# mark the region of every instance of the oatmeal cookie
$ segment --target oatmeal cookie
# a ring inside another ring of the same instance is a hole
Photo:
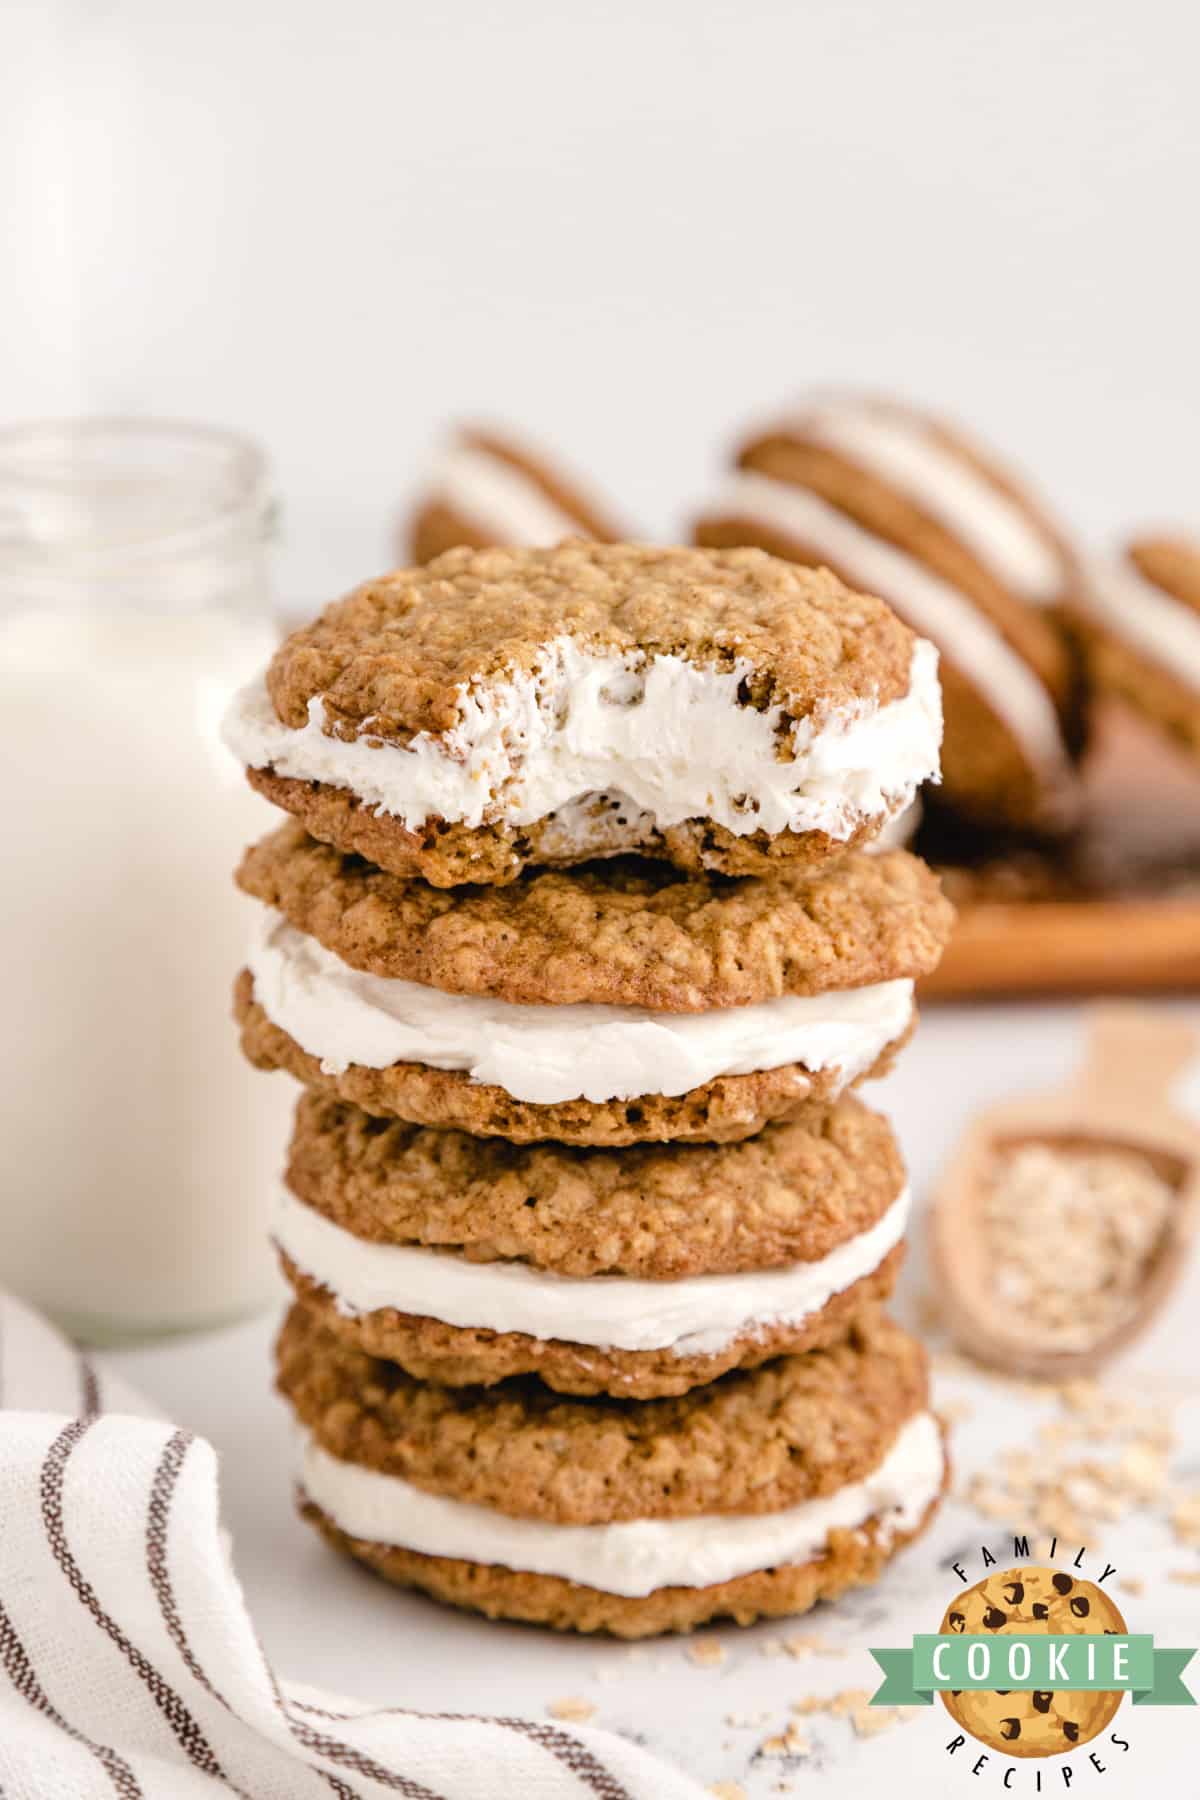
[[[416,874],[439,886],[512,880],[528,862],[565,865],[635,850],[687,867],[737,874],[766,872],[781,862],[818,860],[870,839],[936,771],[941,724],[935,655],[881,601],[753,550],[714,551],[571,543],[549,550],[452,550],[426,566],[369,582],[286,640],[261,683],[242,692],[226,719],[226,737],[256,786],[318,836],[400,875]]]
[[[1078,561],[1063,533],[993,458],[950,427],[908,406],[875,397],[833,393],[819,396],[743,444],[736,473],[704,511],[695,530],[696,541],[713,547],[750,543],[807,565],[829,567],[844,580],[879,593],[940,650],[946,726],[942,771],[946,801],[982,823],[1047,830],[1071,824],[1078,813],[1079,794],[1067,748],[1078,739],[1076,662],[1058,612],[1077,582]]]
[[[530,871],[512,885],[444,890],[385,872],[320,842],[290,822],[247,850],[237,876],[239,885],[354,968],[375,975],[423,983],[447,992],[484,995],[515,1003],[629,1005],[690,1013],[922,975],[934,968],[950,935],[953,913],[930,869],[906,852],[849,853],[824,872],[785,867],[769,881],[680,874],[665,865],[623,858],[567,872]]]

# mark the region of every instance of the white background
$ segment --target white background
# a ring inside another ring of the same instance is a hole
[[[9,0],[0,9],[0,221],[8,266],[0,286],[0,416],[111,408],[210,418],[260,434],[276,457],[288,515],[285,585],[295,603],[315,601],[389,561],[388,521],[448,414],[484,413],[523,424],[596,471],[647,534],[677,536],[737,424],[816,377],[877,382],[949,407],[1028,462],[1074,522],[1097,533],[1149,516],[1197,515],[1200,134],[1195,106],[1200,10],[1182,0],[1017,0],[990,6],[951,0],[327,0]]]

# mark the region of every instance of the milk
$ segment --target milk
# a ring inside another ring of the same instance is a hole
[[[19,606],[0,617],[0,1129],[4,1195],[0,1211],[0,1281],[92,1339],[127,1336],[213,1323],[267,1303],[275,1282],[265,1235],[270,1200],[281,1167],[291,1084],[257,1077],[239,1055],[229,1002],[252,904],[235,893],[231,874],[243,846],[279,818],[249,787],[216,734],[225,701],[269,658],[277,634],[261,612],[189,604],[174,611],[125,606],[110,592],[99,606]]]

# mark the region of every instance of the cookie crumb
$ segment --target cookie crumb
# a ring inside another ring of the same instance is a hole
[[[811,1746],[809,1740],[801,1729],[793,1722],[789,1722],[782,1733],[775,1734],[765,1739],[759,1747],[759,1754],[766,1757],[782,1757],[807,1754]]]
[[[566,1696],[549,1703],[546,1709],[548,1714],[558,1720],[566,1722],[585,1723],[593,1718],[598,1710],[595,1704],[580,1696]]]
[[[700,1638],[693,1641],[686,1646],[685,1654],[693,1664],[703,1667],[712,1667],[721,1665],[726,1659],[725,1647],[717,1640],[712,1638]]]
[[[831,1645],[828,1641],[816,1634],[806,1633],[794,1633],[782,1640],[783,1651],[790,1657],[797,1659],[813,1654],[842,1657],[847,1653],[843,1647]]]
[[[906,1715],[911,1716],[924,1709],[914,1708],[907,1709],[862,1705],[853,1709],[850,1716],[856,1736],[864,1738],[872,1737],[901,1723],[907,1722]]]
[[[1200,1586],[1200,1569],[1175,1569],[1168,1572],[1168,1578],[1171,1582],[1181,1585]]]
[[[719,1781],[710,1785],[706,1792],[717,1800],[747,1800],[745,1789],[738,1781]]]
[[[1139,1597],[1144,1591],[1144,1580],[1138,1577],[1126,1576],[1119,1583],[1122,1591]]]
[[[725,1715],[724,1722],[729,1726],[736,1729],[757,1729],[762,1727],[770,1717],[769,1711],[761,1711],[757,1713],[730,1713]]]

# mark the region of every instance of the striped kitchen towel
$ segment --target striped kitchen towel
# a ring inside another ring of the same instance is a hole
[[[532,1720],[368,1707],[286,1684],[272,1673],[246,1609],[219,1520],[217,1456],[210,1444],[164,1422],[102,1367],[80,1354],[30,1309],[0,1294],[0,1800],[215,1800],[222,1792],[249,1800],[374,1800],[378,1796],[426,1800],[696,1800],[692,1782],[611,1733]],[[324,1617],[313,1630],[337,1629]]]

